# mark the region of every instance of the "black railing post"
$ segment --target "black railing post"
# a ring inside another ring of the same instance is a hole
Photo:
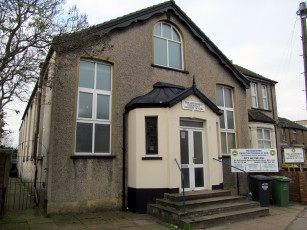
[[[186,211],[185,206],[185,201],[184,186],[184,176],[182,171],[175,157],[175,160],[179,169],[181,173],[182,181],[183,196],[183,207],[184,213]]]

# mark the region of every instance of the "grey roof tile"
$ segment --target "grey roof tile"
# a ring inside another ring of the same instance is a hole
[[[255,110],[251,109],[253,110],[248,110],[248,118],[250,122],[253,121],[257,122],[270,123],[275,124],[276,122],[276,121],[262,112],[258,110]]]
[[[306,130],[307,132],[307,128],[292,121],[285,118],[279,117],[278,118],[278,126],[281,128],[290,128],[295,129]]]

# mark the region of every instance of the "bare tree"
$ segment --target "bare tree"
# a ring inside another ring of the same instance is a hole
[[[53,37],[72,32],[78,31],[88,27],[87,16],[78,12],[76,6],[72,7],[66,15],[63,9],[64,0],[0,0],[0,112],[8,104],[17,98],[23,101],[27,100],[29,89],[29,84],[36,82],[39,75],[39,64],[44,61],[48,50],[54,41]]]

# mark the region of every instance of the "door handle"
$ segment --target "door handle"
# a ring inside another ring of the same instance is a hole
[[[193,159],[193,163],[195,163],[195,160],[198,158],[194,157],[191,159]]]

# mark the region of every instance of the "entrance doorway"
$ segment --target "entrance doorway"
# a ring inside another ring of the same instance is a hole
[[[180,120],[180,138],[181,160],[181,168],[184,175],[184,187],[186,191],[202,190],[206,188],[205,157],[205,143],[204,139],[205,135],[203,126],[203,122],[198,121],[194,121]]]

